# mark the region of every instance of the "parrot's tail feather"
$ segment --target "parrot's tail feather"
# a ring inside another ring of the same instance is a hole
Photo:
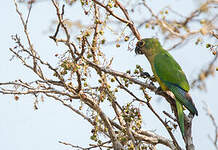
[[[194,104],[190,95],[183,89],[177,85],[169,82],[165,82],[170,91],[173,92],[173,93],[178,101],[182,104],[194,115],[198,115],[198,112]]]
[[[178,122],[180,129],[181,132],[183,137],[184,137],[184,116],[182,103],[181,105],[179,101],[176,101],[176,105],[178,117]]]

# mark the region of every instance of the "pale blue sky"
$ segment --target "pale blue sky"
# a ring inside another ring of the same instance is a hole
[[[65,108],[59,103],[46,98],[44,102],[40,102],[39,106],[39,110],[35,111],[33,107],[34,96],[21,96],[19,100],[15,101],[13,96],[4,95],[0,95],[0,149],[9,150],[42,150],[47,149],[60,150],[71,149],[57,142],[60,140],[65,141],[76,145],[87,146],[90,135],[90,125],[81,118],[74,114],[69,109]],[[4,82],[17,79],[21,79],[30,81],[36,77],[17,60],[9,61],[12,55],[8,49],[14,45],[10,35],[18,34],[24,40],[23,30],[12,0],[10,1],[2,1],[0,8],[1,19],[0,30],[1,51],[0,60],[0,69],[1,75],[0,82]],[[218,80],[216,72],[214,77],[207,78],[207,92],[200,91],[196,89],[190,91],[196,105],[199,111],[199,117],[196,117],[193,122],[193,136],[195,145],[197,150],[210,149],[214,149],[208,138],[208,134],[214,135],[214,129],[209,119],[202,108],[203,106],[202,101],[206,101],[216,120],[218,117],[218,103],[217,98]],[[54,64],[57,60],[53,57],[56,52],[60,52],[62,47],[56,47],[53,41],[47,37],[52,34],[47,32],[52,20],[56,19],[56,14],[55,10],[49,1],[41,1],[34,5],[31,14],[29,22],[29,32],[35,47],[38,51],[41,57]],[[199,70],[209,62],[214,56],[206,50],[205,45],[194,46],[194,40],[190,40],[186,46],[171,52],[182,67],[187,76],[190,81],[196,77]],[[141,64],[146,71],[150,71],[150,66],[143,56],[137,56],[129,51],[125,43],[118,49],[114,47],[107,48],[103,51],[110,57],[115,57],[113,67],[114,69],[125,70],[134,68],[136,64]],[[160,124],[154,123],[153,125],[152,121],[157,122],[153,115],[144,107],[145,111],[142,111],[142,116],[147,116],[144,118],[150,118],[149,122],[143,118],[145,128],[150,129],[158,129]],[[65,12],[69,18],[76,20],[81,18],[85,23],[86,19],[83,14],[79,15],[75,5],[69,12]],[[180,0],[173,5],[181,12],[185,10],[190,6],[190,10],[194,5],[186,5],[185,1]],[[158,102],[156,96],[152,96],[154,97],[153,105],[159,110],[169,109],[165,102]],[[147,35],[144,37],[155,36],[147,31],[140,31],[142,35]],[[161,1],[158,6],[166,6],[172,1]],[[157,131],[155,132],[167,135],[165,131]],[[154,7],[155,3],[151,4],[156,11],[161,8]],[[20,9],[25,10],[26,6],[20,6]],[[122,56],[122,59],[115,59],[119,57]],[[185,7],[177,7],[185,5]],[[179,137],[179,133],[175,134]]]

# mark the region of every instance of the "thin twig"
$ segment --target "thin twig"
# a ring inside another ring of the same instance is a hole
[[[205,106],[203,108],[206,112],[206,113],[209,117],[210,118],[213,125],[215,129],[214,139],[212,139],[209,135],[209,138],[212,142],[214,146],[216,149],[217,150],[218,150],[218,126],[213,115],[210,111],[207,104],[206,103],[205,101],[204,104]]]

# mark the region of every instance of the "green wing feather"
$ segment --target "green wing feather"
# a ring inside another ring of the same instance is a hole
[[[186,77],[184,73],[179,65],[174,59],[167,51],[164,51],[156,55],[154,61],[154,65],[156,73],[158,76],[162,81],[166,81],[177,85],[179,86],[186,91],[189,91],[189,84]]]
[[[181,104],[185,105],[186,109],[187,107],[189,111],[193,114],[199,115],[198,114],[197,109],[195,107],[190,96],[189,96],[187,92],[177,85],[175,84],[169,83],[171,82],[164,81],[165,85],[167,86],[170,91],[172,91],[176,98]]]
[[[178,101],[185,106],[188,110],[194,114],[198,114],[197,110],[194,105],[191,98],[188,94],[187,92],[189,91],[189,85],[186,77],[184,73],[179,65],[167,51],[163,51],[163,52],[156,55],[154,61],[154,66],[155,72],[160,79],[170,91],[172,91]]]

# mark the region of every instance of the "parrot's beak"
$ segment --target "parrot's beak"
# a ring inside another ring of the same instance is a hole
[[[135,51],[136,54],[142,54],[142,52],[139,46],[136,46]]]

